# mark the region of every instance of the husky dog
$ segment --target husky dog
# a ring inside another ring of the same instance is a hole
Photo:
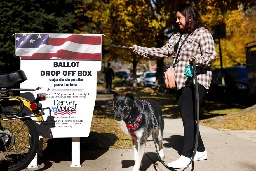
[[[155,137],[156,142],[158,145],[159,157],[164,161],[163,142],[162,144],[163,139],[164,121],[159,103],[153,100],[140,100],[136,98],[132,95],[123,95],[114,93],[114,100],[113,102],[115,115],[115,119],[119,121],[123,120],[126,124],[128,131],[132,138],[134,151],[134,156],[135,164],[132,171],[138,171],[141,165],[141,161],[144,154],[145,144],[147,139],[152,132],[153,139]]]

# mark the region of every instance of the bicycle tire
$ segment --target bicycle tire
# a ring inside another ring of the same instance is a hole
[[[16,164],[8,166],[5,166],[4,170],[7,171],[18,171],[27,168],[27,167],[34,158],[38,150],[39,144],[39,136],[35,122],[29,118],[25,118],[27,119],[19,119],[24,122],[27,127],[29,131],[30,137],[30,143],[29,141],[30,146],[29,151],[28,149],[27,155]],[[3,169],[2,167],[1,170]]]

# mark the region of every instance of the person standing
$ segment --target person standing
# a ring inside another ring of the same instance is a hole
[[[106,67],[104,71],[105,75],[106,89],[106,93],[110,93],[112,90],[112,80],[113,80],[115,76],[114,75],[114,70],[110,67],[110,63],[107,64],[107,69]]]
[[[168,163],[168,166],[174,168],[186,168],[190,164],[195,146],[196,126],[196,108],[195,101],[196,99],[194,94],[195,88],[193,77],[186,77],[184,69],[195,60],[197,71],[196,70],[197,76],[199,99],[199,104],[201,103],[205,95],[207,89],[209,89],[212,77],[211,65],[216,59],[216,52],[212,35],[205,27],[203,27],[200,15],[194,6],[190,4],[181,5],[176,12],[176,22],[179,27],[178,31],[174,33],[166,44],[160,48],[150,48],[134,45],[129,48],[131,51],[144,57],[167,57],[171,56],[173,59],[173,64],[176,82],[176,97],[180,113],[182,118],[184,130],[184,143],[182,153],[178,160]],[[199,131],[198,142],[198,147],[193,160],[207,160],[207,153]]]

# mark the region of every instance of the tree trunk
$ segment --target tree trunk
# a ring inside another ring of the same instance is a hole
[[[133,60],[133,86],[136,90],[137,86],[137,80],[136,76],[137,68],[138,60],[137,62],[136,57],[134,53]]]
[[[156,80],[157,78],[156,86],[158,90],[159,88],[164,86],[164,76],[163,78],[164,72],[164,58],[158,58],[157,61],[157,71],[156,78],[157,76]],[[165,35],[162,33],[158,35],[156,39],[157,47],[162,47],[164,44],[165,39]]]
[[[161,58],[157,60],[157,72],[156,76],[157,82],[157,86],[160,87],[164,85],[164,81],[163,77],[164,73],[164,60],[165,59]]]

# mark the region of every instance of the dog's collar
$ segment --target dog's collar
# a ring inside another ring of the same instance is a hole
[[[134,132],[138,129],[140,124],[142,120],[142,114],[140,114],[132,124],[130,120],[126,125],[127,128],[130,133],[133,137],[137,138],[136,134]]]
[[[142,121],[142,117],[144,110],[144,106],[148,105],[149,106],[150,106],[149,102],[145,100],[140,100],[140,103],[141,101],[143,107],[142,112],[141,114],[140,112],[140,114],[132,124],[131,122],[133,121],[129,120],[126,124],[126,126],[131,135],[132,136],[137,139],[137,137],[135,133],[134,133],[139,127]]]

